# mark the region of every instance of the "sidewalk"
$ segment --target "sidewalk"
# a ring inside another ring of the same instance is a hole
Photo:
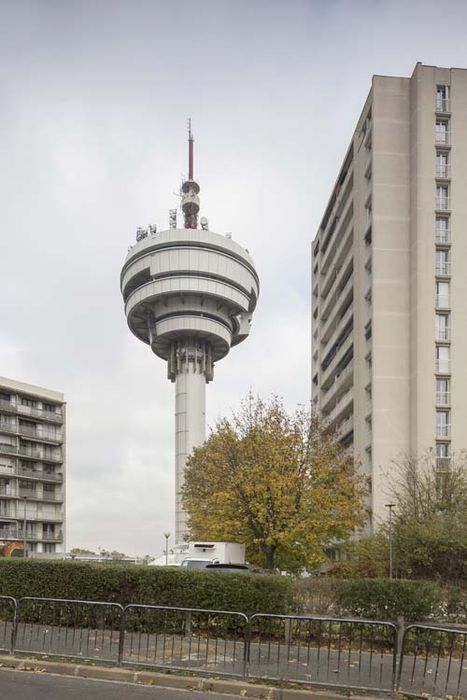
[[[249,698],[261,698],[269,700],[341,700],[350,696],[355,700],[372,700],[376,698],[389,697],[385,695],[355,695],[349,691],[317,690],[311,687],[300,689],[249,683],[245,681],[227,678],[223,679],[194,676],[185,676],[126,668],[99,666],[88,664],[77,664],[59,661],[50,661],[34,658],[22,658],[9,655],[0,655],[0,667],[38,673],[46,673],[84,678],[113,681],[165,688],[214,692]]]

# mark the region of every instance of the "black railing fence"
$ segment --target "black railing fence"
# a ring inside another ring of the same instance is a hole
[[[419,624],[404,625],[383,621],[306,616],[256,614],[249,617],[240,612],[133,604],[122,606],[115,603],[25,597],[17,599],[0,595],[0,652],[54,656],[152,668],[177,670],[254,679],[271,680],[356,690],[398,691],[414,695],[459,696],[467,697],[467,628]]]

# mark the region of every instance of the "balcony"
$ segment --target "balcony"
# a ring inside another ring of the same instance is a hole
[[[62,412],[54,412],[41,409],[20,404],[17,404],[16,409],[17,412],[26,415],[39,418],[46,421],[59,422],[60,424],[63,420]]]
[[[13,403],[4,399],[0,399],[0,410],[2,410],[13,413],[16,412],[16,404]]]
[[[341,438],[345,436],[353,430],[354,425],[353,416],[351,416],[348,418],[340,424],[337,430],[339,437]]]
[[[436,362],[436,373],[439,374],[449,374],[450,372],[450,360],[443,360],[437,359]]]
[[[438,145],[450,145],[451,141],[450,136],[450,131],[446,130],[435,130],[435,143]]]
[[[451,177],[451,169],[450,164],[446,163],[437,163],[436,165],[435,172],[435,176],[438,178],[443,179],[447,179]]]
[[[435,340],[438,342],[449,342],[451,338],[450,329],[451,328],[437,328],[436,331],[436,336]]]
[[[451,466],[451,457],[447,456],[449,457],[437,457],[436,460],[436,468],[441,471],[446,471],[450,470]]]
[[[63,473],[49,473],[41,471],[35,471],[18,468],[14,474],[28,479],[40,480],[45,481],[50,481],[63,482]]]
[[[435,271],[436,275],[441,276],[450,276],[451,274],[451,263],[446,261],[442,262],[437,261],[435,267]]]
[[[439,211],[450,211],[450,197],[446,196],[438,196],[437,194],[436,199],[436,209]]]
[[[9,421],[7,422],[0,422],[0,432],[18,433],[17,432],[17,426],[15,422]]]
[[[435,111],[438,113],[450,113],[451,111],[451,100],[446,98],[436,97],[435,107]]]
[[[61,442],[62,438],[60,430],[45,430],[38,426],[31,427],[27,426],[23,426],[19,425],[19,432],[21,435],[30,437],[39,441],[54,442]]]
[[[437,308],[442,309],[448,309],[450,308],[450,304],[449,295],[447,294],[437,294],[436,297],[435,303]]]
[[[450,404],[450,392],[436,392],[436,405],[441,406],[449,406]]]
[[[436,227],[435,237],[436,243],[445,245],[450,244],[451,240],[451,233],[449,228],[444,228]]]
[[[3,443],[0,443],[0,453],[16,454],[18,452],[18,448],[14,445],[7,444]]]
[[[47,453],[40,450],[28,448],[30,447],[20,446],[18,452],[22,455],[32,459],[58,463],[62,463],[62,457],[60,453]]]
[[[437,425],[436,428],[436,438],[449,438],[450,436],[450,427],[452,427],[448,424],[443,424],[441,425]]]

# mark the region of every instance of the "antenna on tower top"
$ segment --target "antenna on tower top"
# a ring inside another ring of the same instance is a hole
[[[199,199],[198,195],[200,190],[198,183],[194,181],[193,150],[194,141],[191,128],[191,118],[188,118],[188,164],[189,170],[188,175],[188,179],[182,183],[181,190],[182,197],[181,206],[184,216],[184,229],[197,229],[197,220],[199,209]]]
[[[191,118],[188,118],[188,133],[189,155],[189,162],[188,181],[192,181],[194,176],[193,171],[193,165],[194,161],[193,154],[194,149],[193,148],[194,141],[191,128]]]

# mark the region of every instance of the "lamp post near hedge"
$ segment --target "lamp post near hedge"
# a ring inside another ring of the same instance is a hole
[[[168,541],[170,536],[170,532],[166,531],[165,533],[164,531],[165,543],[165,566],[168,566]]]

